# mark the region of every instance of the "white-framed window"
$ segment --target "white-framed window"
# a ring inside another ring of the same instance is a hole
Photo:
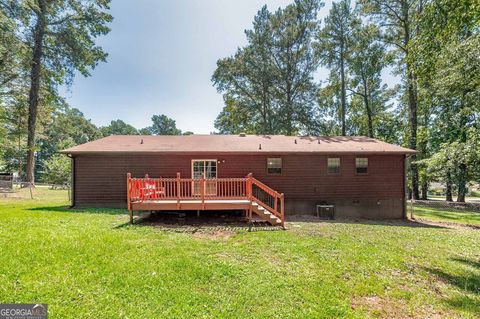
[[[203,189],[206,195],[217,195],[217,159],[192,159],[192,195],[200,195]]]
[[[282,158],[267,158],[267,172],[268,174],[277,175],[282,173]]]
[[[356,173],[359,174],[364,174],[368,173],[368,158],[356,158]]]
[[[206,179],[217,178],[217,160],[215,159],[208,159],[206,160],[202,159],[196,160],[198,159],[194,159],[193,161],[192,159],[192,178],[195,179],[208,178]]]
[[[340,158],[328,158],[327,163],[327,170],[329,174],[339,174],[340,172]]]

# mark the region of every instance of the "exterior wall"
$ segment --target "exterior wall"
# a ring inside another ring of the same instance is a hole
[[[126,175],[129,171],[133,177],[143,177],[146,173],[151,177],[175,177],[178,171],[184,177],[191,177],[191,159],[216,159],[221,162],[217,164],[218,177],[242,177],[251,172],[253,176],[274,189],[285,194],[286,214],[314,214],[315,205],[324,202],[336,205],[336,217],[388,218],[402,218],[404,213],[405,176],[404,163],[405,155],[329,155],[277,155],[273,154],[257,155],[225,155],[203,154],[199,155],[80,155],[74,158],[75,183],[74,181],[75,206],[126,207]],[[266,162],[268,157],[282,157],[282,175],[267,175]],[[341,169],[339,174],[327,174],[327,157],[341,157]],[[369,157],[368,173],[360,175],[355,173],[355,157]]]

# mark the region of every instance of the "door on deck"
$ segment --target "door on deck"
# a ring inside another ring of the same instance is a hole
[[[194,179],[192,183],[192,191],[194,195],[201,195],[202,191],[202,182],[205,177],[203,188],[205,189],[205,194],[210,196],[217,195],[217,180],[216,182],[217,174],[217,160],[192,160],[192,178]]]

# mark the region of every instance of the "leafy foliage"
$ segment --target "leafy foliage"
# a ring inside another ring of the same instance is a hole
[[[106,25],[114,19],[108,12],[110,0],[42,0],[22,1],[0,0],[1,18],[14,25],[8,29],[13,30],[13,39],[19,39],[28,49],[19,51],[15,59],[26,61],[19,69],[29,74],[27,151],[26,168],[26,178],[30,183],[34,183],[34,173],[37,131],[37,122],[39,107],[46,105],[57,97],[57,84],[71,84],[76,70],[85,76],[89,76],[91,70],[101,61],[105,61],[107,54],[95,42],[95,38],[108,33],[110,28]]]
[[[468,181],[474,179],[478,180],[478,139],[480,128],[479,120],[480,112],[480,57],[477,52],[480,45],[480,14],[476,2],[466,1],[437,0],[425,6],[422,18],[419,23],[420,32],[410,46],[416,57],[412,62],[419,77],[419,83],[421,96],[431,118],[427,125],[430,132],[428,139],[431,154],[424,161],[428,170],[427,174],[430,179],[440,181],[446,184],[450,191],[454,187],[458,189],[458,201],[464,201],[467,188]]]
[[[119,119],[117,120],[112,120],[108,126],[101,127],[100,129],[102,133],[103,136],[118,135],[138,135],[139,133],[137,129],[131,125],[126,123]]]
[[[284,134],[291,135],[302,131],[305,132],[310,125],[314,107],[316,86],[313,80],[313,74],[318,66],[318,59],[314,52],[312,43],[319,24],[316,17],[318,11],[323,4],[314,0],[298,0],[283,9],[279,9],[272,14],[265,5],[254,18],[253,29],[246,31],[248,46],[239,49],[234,56],[219,60],[212,81],[218,91],[224,94],[225,107],[215,123],[220,132],[240,133],[238,130],[261,134]]]
[[[360,20],[356,11],[352,9],[350,0],[342,0],[338,2],[334,2],[328,16],[324,19],[324,26],[318,34],[318,41],[317,52],[322,62],[331,71],[329,82],[338,84],[339,88],[340,102],[335,111],[340,119],[341,131],[341,135],[346,135],[347,131],[347,74],[349,67],[348,63],[353,52],[353,44],[355,40],[355,30],[360,23]]]
[[[480,8],[477,0],[360,0],[353,3],[348,0],[335,1],[328,15],[322,22],[317,17],[324,3],[317,0],[297,0],[273,12],[264,5],[254,17],[252,29],[245,31],[247,43],[231,56],[219,59],[211,82],[223,96],[224,105],[214,124],[220,134],[265,134],[366,135],[417,149],[417,154],[410,159],[408,172],[410,193],[414,197],[427,196],[428,184],[434,181],[444,183],[451,190],[458,190],[458,200],[462,202],[469,180],[480,180],[480,54]],[[139,130],[121,120],[112,120],[109,125],[97,128],[78,110],[67,105],[58,93],[57,86],[71,84],[76,72],[88,76],[99,62],[105,61],[107,54],[96,43],[96,38],[109,32],[109,0],[34,0],[22,1],[0,0],[0,162],[1,170],[16,171],[25,177],[34,158],[37,180],[45,180],[50,161],[57,163],[56,153],[61,149],[105,136],[119,134],[182,135],[174,120],[164,115],[153,115],[152,125]],[[402,79],[400,85],[388,88],[382,80],[382,75],[391,70]],[[319,67],[329,69],[329,78],[316,81]]]
[[[56,185],[64,185],[68,184],[70,180],[71,170],[70,159],[65,156],[57,154],[45,161],[44,176],[44,181],[51,184]]]
[[[164,115],[153,115],[151,120],[154,123],[150,126],[141,130],[139,134],[148,135],[181,135],[181,130],[176,127],[176,121]]]

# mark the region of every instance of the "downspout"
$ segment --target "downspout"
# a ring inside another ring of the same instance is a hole
[[[74,157],[70,154],[66,154],[71,160],[71,184],[70,188],[71,198],[70,208],[73,208],[75,205],[75,186],[74,188],[75,182],[75,161]]]
[[[403,198],[402,202],[403,206],[403,212],[402,217],[403,219],[407,219],[407,182],[406,184],[407,176],[407,164],[406,166],[407,161],[412,154],[408,154],[410,155],[405,154],[404,156],[403,165],[404,174],[403,179]]]

